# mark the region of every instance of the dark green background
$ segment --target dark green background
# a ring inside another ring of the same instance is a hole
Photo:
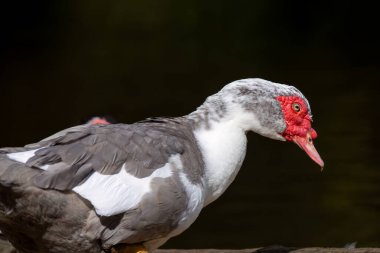
[[[80,123],[86,117],[98,114],[113,115],[118,121],[129,123],[151,116],[177,116],[189,113],[202,103],[204,99],[230,81],[248,77],[259,77],[296,86],[308,97],[314,113],[314,126],[319,134],[316,145],[326,164],[324,173],[294,144],[273,141],[250,133],[247,157],[239,176],[222,198],[206,208],[192,227],[182,235],[171,240],[165,247],[193,248],[241,248],[280,244],[299,246],[342,246],[347,243],[357,241],[359,246],[380,246],[380,238],[379,97],[379,9],[365,2],[255,1],[63,1],[7,1],[0,4],[0,105],[1,111],[0,146],[19,146],[36,141],[64,128]]]

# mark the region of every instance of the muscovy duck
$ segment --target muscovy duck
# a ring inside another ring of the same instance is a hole
[[[195,111],[186,116],[174,118],[151,118],[132,124],[86,124],[66,129],[37,143],[27,145],[22,148],[0,148],[0,229],[20,253],[40,252],[63,253],[78,252],[149,252],[164,244],[168,239],[181,233],[195,221],[203,207],[217,199],[233,181],[244,160],[247,142],[246,133],[252,131],[272,139],[293,142],[300,146],[316,163],[323,167],[323,162],[313,145],[313,139],[318,136],[311,126],[311,113],[309,103],[299,90],[294,87],[259,79],[244,79],[230,83],[217,93],[211,96]]]

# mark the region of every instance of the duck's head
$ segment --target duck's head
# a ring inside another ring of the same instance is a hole
[[[256,78],[239,80],[226,85],[214,98],[210,97],[208,103],[215,103],[215,101],[223,101],[221,104],[225,107],[226,115],[233,115],[232,119],[239,122],[239,125],[246,131],[253,131],[266,137],[278,140],[287,140],[295,143],[308,154],[310,158],[323,168],[324,164],[313,144],[313,139],[317,138],[317,132],[311,127],[312,117],[309,103],[305,97],[299,90],[292,86],[275,83],[261,79]]]

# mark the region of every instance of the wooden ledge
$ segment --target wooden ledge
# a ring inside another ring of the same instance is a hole
[[[276,247],[268,247],[266,248],[257,248],[236,250],[236,249],[231,250],[227,249],[190,249],[186,250],[180,249],[160,249],[154,252],[161,253],[380,253],[380,248],[352,248],[354,249],[348,248],[322,248],[316,247],[304,248],[294,249],[296,248]]]

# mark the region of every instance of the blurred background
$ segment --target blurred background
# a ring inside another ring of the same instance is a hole
[[[294,1],[173,1],[123,1],[75,0],[60,1],[46,0],[42,1],[5,1],[0,8],[0,146],[20,146],[37,141],[57,131],[80,123],[91,115],[111,115],[120,122],[130,123],[152,116],[181,116],[189,113],[224,85],[234,80],[250,77],[257,77],[297,86],[310,101],[314,116],[314,127],[320,135],[315,144],[326,164],[323,172],[294,144],[273,141],[250,133],[246,160],[236,180],[222,197],[204,210],[198,220],[185,233],[167,242],[165,248],[245,248],[271,245],[340,247],[355,240],[360,247],[380,246],[380,205],[379,90],[380,50],[378,9],[363,1],[328,2]]]

